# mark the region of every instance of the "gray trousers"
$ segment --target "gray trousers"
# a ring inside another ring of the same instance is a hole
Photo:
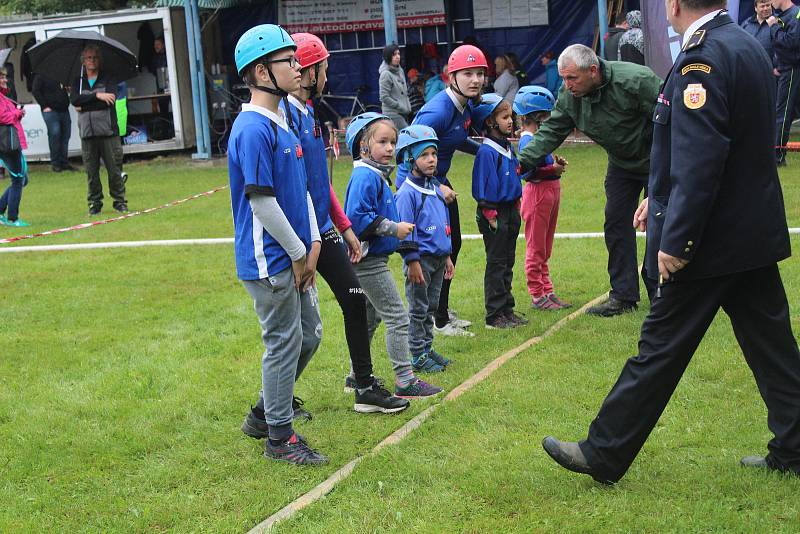
[[[411,355],[416,357],[431,350],[433,339],[434,313],[437,309],[444,275],[447,256],[421,256],[420,262],[425,282],[424,286],[408,281],[408,267],[404,264],[404,272],[406,276],[405,291],[409,309],[409,347]]]
[[[388,256],[367,256],[358,263],[353,265],[360,284],[367,298],[367,320],[370,343],[379,324],[382,320],[386,326],[386,333],[385,338],[388,355],[398,382],[404,384],[413,380],[414,376],[409,354],[408,339],[409,318],[398,290],[388,265]]]
[[[88,188],[87,200],[90,207],[94,206],[102,207],[103,193],[100,177],[100,159],[104,162],[108,175],[109,192],[114,201],[113,206],[117,207],[126,205],[125,194],[125,185],[122,180],[120,168],[117,163],[116,152],[120,147],[120,137],[112,135],[105,137],[94,137],[81,139],[81,145],[83,161],[87,172]]]
[[[292,400],[295,382],[319,347],[322,336],[322,324],[320,316],[317,289],[313,287],[302,293],[295,288],[293,270],[289,268],[268,278],[254,281],[243,281],[244,286],[253,299],[254,307],[262,329],[262,337],[265,348],[262,358],[262,387],[257,406],[264,410],[269,430],[269,438],[275,440],[284,440],[292,435]]]

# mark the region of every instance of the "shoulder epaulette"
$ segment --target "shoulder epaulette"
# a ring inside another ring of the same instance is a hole
[[[704,41],[706,34],[706,30],[697,30],[690,38],[687,42],[683,49],[684,52],[700,46]]]

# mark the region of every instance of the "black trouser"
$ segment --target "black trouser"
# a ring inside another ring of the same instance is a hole
[[[455,266],[462,243],[460,220],[457,199],[447,205],[450,219],[451,239],[451,260]],[[452,281],[444,278],[439,298],[439,304],[434,317],[436,326],[442,327],[449,322],[448,310],[449,306],[449,293]]]
[[[343,313],[346,339],[355,378],[359,387],[368,387],[372,382],[371,376],[373,371],[368,333],[366,309],[366,299],[348,257],[342,237],[332,228],[323,234],[320,254],[317,265],[317,270],[330,287]]]
[[[789,139],[790,129],[793,121],[797,116],[800,93],[800,68],[781,68],[777,87],[776,132],[776,147],[781,147],[785,146]],[[784,161],[786,149],[776,148],[776,158],[778,162]]]
[[[115,135],[104,137],[93,137],[81,139],[82,155],[87,174],[88,184],[88,191],[87,200],[90,207],[102,207],[103,194],[100,176],[100,163],[101,157],[108,173],[109,192],[114,200],[113,204],[115,208],[126,205],[125,194],[125,185],[121,177],[120,170],[116,163],[115,152],[120,146],[120,138]]]
[[[608,253],[608,271],[611,289],[609,296],[621,301],[636,302],[640,299],[639,293],[636,232],[633,226],[633,217],[640,202],[642,191],[646,191],[648,175],[629,172],[609,163],[605,183],[606,200],[604,229],[605,241]],[[655,289],[655,281],[647,277],[643,272],[642,277],[646,289],[651,296]]]
[[[580,443],[590,465],[603,477],[616,482],[625,474],[661,415],[693,355],[720,307],[730,318],[734,333],[754,376],[768,411],[768,426],[775,436],[768,444],[770,465],[800,473],[800,354],[791,327],[788,304],[777,264],[760,269],[702,280],[668,283],[662,287],[661,297],[654,300],[650,312],[642,325],[638,356],[629,359],[589,429],[587,440]]]
[[[515,301],[512,292],[513,269],[516,256],[516,245],[521,225],[521,216],[514,203],[504,203],[497,206],[497,228],[492,230],[480,207],[477,209],[476,216],[479,230],[483,237],[486,255],[486,267],[484,279],[484,292],[487,323],[498,317],[506,314],[514,309]]]

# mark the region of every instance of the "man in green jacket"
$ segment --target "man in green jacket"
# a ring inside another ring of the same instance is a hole
[[[636,310],[639,299],[636,240],[632,221],[648,178],[653,127],[652,118],[662,82],[649,68],[630,63],[601,61],[589,47],[577,44],[566,48],[558,60],[558,70],[564,81],[551,116],[541,127],[532,140],[521,152],[519,158],[523,168],[532,169],[542,162],[546,155],[556,150],[576,127],[605,149],[608,155],[608,166],[605,182],[606,201],[604,230],[608,256],[608,267],[611,289],[608,300],[589,309],[587,313],[608,317]],[[643,272],[642,277],[649,295],[655,290],[656,283]]]

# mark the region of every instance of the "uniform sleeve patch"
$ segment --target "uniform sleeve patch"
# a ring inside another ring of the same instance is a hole
[[[685,75],[689,72],[694,71],[698,71],[702,72],[706,74],[710,74],[712,68],[708,65],[701,63],[694,63],[687,65],[681,69],[681,75]]]
[[[703,107],[706,102],[707,95],[706,94],[706,90],[702,84],[688,84],[683,94],[684,105],[689,109],[695,110]]]

